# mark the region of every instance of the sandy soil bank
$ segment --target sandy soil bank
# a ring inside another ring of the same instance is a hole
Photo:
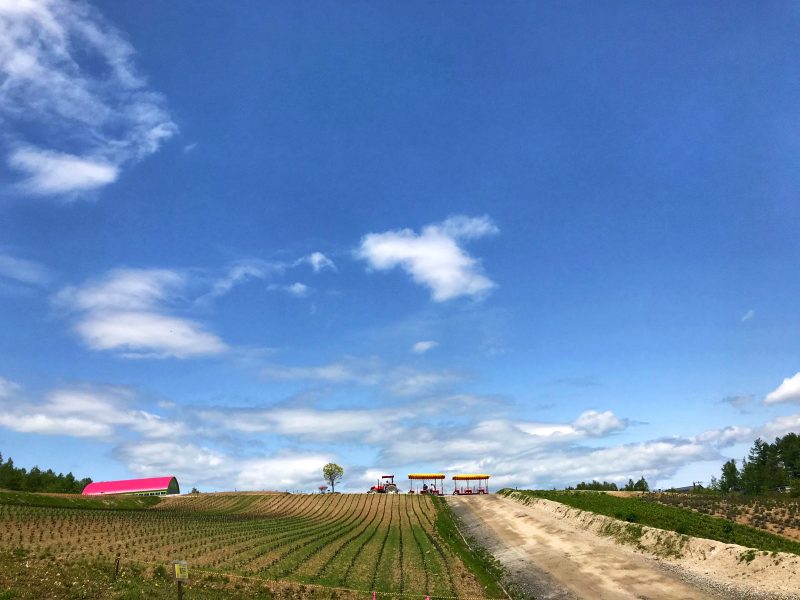
[[[508,568],[511,578],[524,590],[541,599],[555,600],[592,599],[704,600],[725,598],[784,599],[800,598],[800,557],[789,554],[758,555],[748,563],[741,558],[746,548],[644,527],[640,535],[627,536],[625,528],[628,524],[545,500],[535,499],[526,505],[503,497],[491,495],[475,497],[448,497],[451,507],[463,521],[467,535],[473,536],[488,549]]]

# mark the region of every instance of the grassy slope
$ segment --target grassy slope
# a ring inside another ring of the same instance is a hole
[[[541,498],[561,503],[579,509],[600,514],[629,522],[671,531],[691,536],[719,541],[772,552],[786,552],[800,555],[800,543],[750,527],[719,518],[697,513],[687,509],[663,505],[647,500],[647,496],[622,498],[599,492],[545,491],[535,490],[516,491],[505,488],[497,493],[507,496],[524,498]]]
[[[110,510],[132,510],[149,508],[159,503],[161,498],[153,496],[148,497],[142,496],[106,496],[98,497],[62,494],[48,494],[12,491],[0,491],[0,504],[44,507]]]

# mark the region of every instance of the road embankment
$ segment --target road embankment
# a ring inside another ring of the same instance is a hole
[[[503,563],[516,585],[538,599],[555,600],[592,599],[705,600],[726,598],[781,599],[800,598],[800,557],[789,554],[753,553],[739,546],[706,540],[627,523],[546,500],[529,498],[526,505],[512,499],[491,495],[482,497],[449,498],[450,505],[463,524],[466,535],[473,537]]]

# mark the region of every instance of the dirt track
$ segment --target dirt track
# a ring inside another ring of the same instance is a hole
[[[546,513],[499,496],[490,495],[464,498],[450,497],[448,502],[467,528],[465,534],[474,537],[505,565],[514,581],[527,592],[539,600],[571,600],[575,599],[602,600],[646,599],[651,600],[697,600],[720,599],[722,595],[702,589],[681,579],[679,575],[666,569],[660,561],[632,552],[629,548],[575,527]]]

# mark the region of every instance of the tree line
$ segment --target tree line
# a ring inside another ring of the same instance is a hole
[[[2,454],[0,452],[0,489],[33,492],[68,493],[80,494],[86,486],[92,482],[91,478],[78,479],[70,472],[65,475],[61,473],[56,474],[51,468],[43,471],[36,465],[28,471],[24,468],[17,468],[10,456],[4,463]]]
[[[790,433],[782,437],[777,437],[773,443],[766,442],[759,438],[753,444],[747,456],[742,460],[740,468],[735,459],[728,460],[722,467],[720,479],[712,477],[710,488],[724,492],[738,492],[750,495],[755,495],[784,490],[789,487],[793,495],[800,495],[800,437],[795,433]]]
[[[605,481],[601,482],[594,480],[588,483],[583,481],[579,483],[574,487],[567,487],[566,490],[582,490],[605,491],[638,491],[645,492],[649,491],[649,485],[643,476],[639,480],[635,482],[631,479],[620,489],[616,483]]]

